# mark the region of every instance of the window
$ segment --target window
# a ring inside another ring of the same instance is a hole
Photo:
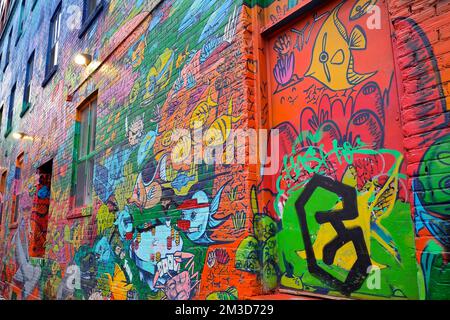
[[[11,28],[8,38],[8,43],[7,41],[6,48],[5,63],[4,68],[3,70],[5,71],[9,63],[10,55],[10,47],[12,39],[13,29]]]
[[[49,38],[49,42],[47,56],[46,79],[44,80],[43,87],[48,82],[55,73],[57,69],[58,65],[59,53],[60,29],[61,23],[61,3],[55,11],[50,21]]]
[[[3,113],[4,107],[2,107],[4,106],[0,107],[0,134],[1,132],[3,120]]]
[[[76,164],[75,199],[75,205],[77,208],[92,205],[93,174],[94,172],[95,139],[96,133],[96,121],[97,99],[96,95],[92,98],[91,98],[81,106],[77,113],[77,134],[75,140]]]
[[[17,35],[16,44],[17,44],[23,32],[24,23],[25,17],[24,10],[25,12],[25,0],[22,0],[21,5],[21,9],[19,17],[19,22]]]
[[[83,21],[83,23],[79,34],[79,38],[81,38],[89,28],[92,24],[103,8],[103,0],[84,0]]]
[[[7,175],[7,171],[5,171],[1,174],[0,181],[0,226],[2,225],[3,219],[4,200],[5,193],[6,187]]]
[[[21,187],[21,178],[23,163],[24,154],[22,153],[17,157],[16,162],[16,164],[13,184],[12,201],[12,208],[11,212],[13,213],[11,216],[11,228],[13,228],[17,227],[17,224],[19,216],[20,199],[21,195],[20,193]]]
[[[86,17],[89,17],[93,15],[96,9],[100,2],[100,0],[86,0],[85,3]]]
[[[34,63],[34,51],[29,58],[27,64],[25,79],[24,94],[22,109],[22,111],[20,115],[22,117],[30,107],[30,102],[31,80],[33,75]]]
[[[13,85],[10,96],[8,114],[7,121],[7,125],[5,135],[6,138],[8,136],[12,129],[12,125],[14,108],[14,103],[16,87],[16,84]]]

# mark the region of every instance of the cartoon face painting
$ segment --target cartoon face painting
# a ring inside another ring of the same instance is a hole
[[[116,225],[119,233],[122,240],[131,240],[133,235],[133,220],[128,207],[125,207],[125,209],[118,213],[118,216],[114,224]]]
[[[182,210],[181,218],[178,222],[178,227],[183,230],[188,238],[195,243],[202,244],[210,244],[215,242],[209,238],[209,234],[212,230],[222,224],[226,220],[222,219],[217,219],[212,216],[217,213],[220,203],[220,199],[225,186],[222,186],[210,204],[209,203],[209,199],[207,195],[204,191],[197,191],[190,200],[186,200],[177,208]]]

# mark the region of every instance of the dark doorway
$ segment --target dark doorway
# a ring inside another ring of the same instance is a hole
[[[43,257],[45,253],[45,247],[49,214],[51,195],[51,184],[52,174],[53,160],[50,160],[37,169],[36,176],[36,192],[34,196],[31,220],[31,224],[32,230],[30,250],[29,254],[33,257]]]
[[[0,228],[3,222],[3,204],[5,195],[6,185],[7,175],[7,171],[5,171],[1,174],[0,179]]]

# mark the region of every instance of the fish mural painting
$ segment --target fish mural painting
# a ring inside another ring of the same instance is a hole
[[[225,144],[227,140],[230,135],[232,129],[232,125],[240,120],[242,116],[233,116],[233,102],[234,101],[230,100],[228,106],[228,110],[227,114],[223,115],[216,119],[206,131],[205,136],[206,146],[212,147],[221,146]]]
[[[376,4],[378,0],[359,0],[361,1],[356,1],[352,8],[350,15],[350,20],[356,20],[362,17],[368,13]]]
[[[348,34],[345,27],[338,16],[339,10],[345,3],[342,3],[335,8],[325,22],[317,36],[312,55],[311,64],[305,75],[307,77],[313,77],[329,88],[334,91],[346,90],[352,88],[373,76],[376,72],[360,74],[355,71],[355,61],[352,50],[365,50],[367,46],[367,39],[364,30],[360,26],[356,26],[348,36]]]
[[[215,102],[211,96],[211,94],[212,90],[210,90],[206,101],[202,101],[195,107],[191,118],[189,123],[190,129],[198,129],[202,127],[209,117],[210,109],[217,107],[217,103]]]
[[[205,245],[209,245],[215,242],[208,236],[216,228],[225,222],[224,219],[218,219],[213,217],[218,211],[223,191],[226,186],[222,186],[209,204],[209,197],[205,192],[201,191],[194,193],[191,199],[185,201],[177,208],[181,210],[181,219],[177,222],[179,228],[185,232],[188,238],[196,244]]]
[[[165,162],[166,155],[163,155],[160,160],[156,164],[154,159],[149,160],[149,161],[144,167],[143,171],[138,175],[132,196],[128,201],[129,204],[133,204],[137,206],[142,209],[149,209],[155,206],[161,200],[162,192],[162,187],[158,179],[161,174],[161,164]]]
[[[170,80],[173,68],[175,57],[175,53],[171,50],[167,48],[163,53],[159,56],[147,75],[147,79],[146,84],[147,91],[143,98],[148,99],[153,99],[155,95],[156,95],[168,85]]]

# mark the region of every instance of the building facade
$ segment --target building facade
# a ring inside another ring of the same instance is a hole
[[[289,0],[267,1],[245,0],[19,0],[2,2],[0,50],[0,296],[7,299],[98,299],[127,300],[247,299],[258,295],[282,292],[368,299],[450,299],[449,241],[450,187],[449,38],[450,2],[441,0],[353,0],[339,1]],[[230,144],[240,138],[236,131],[246,139],[244,144]]]

